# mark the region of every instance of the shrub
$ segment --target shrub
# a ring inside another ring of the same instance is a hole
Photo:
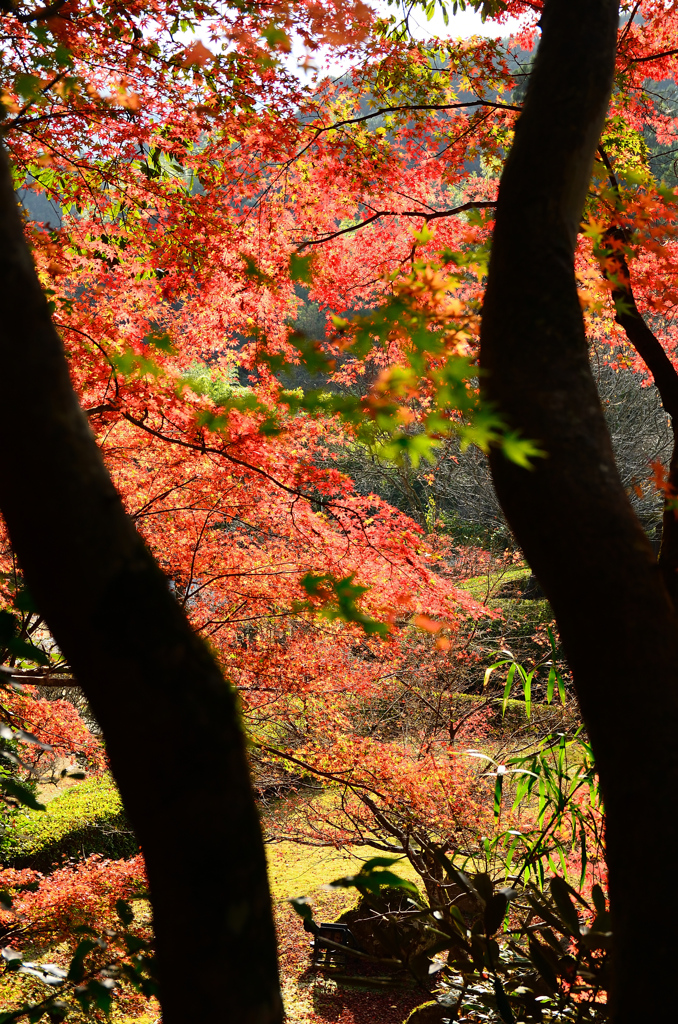
[[[111,1019],[120,1023],[132,1021],[149,1024],[158,1019],[158,1011],[147,1017],[157,1004],[148,1002],[148,997],[156,995],[157,987],[152,971],[152,931],[145,869],[141,853],[128,860],[114,861],[95,856],[55,870],[46,876],[32,869],[0,868],[0,930],[7,945],[3,951],[4,966],[0,1000],[0,1021],[13,1020],[85,1021]]]
[[[110,777],[102,776],[89,780],[67,791],[50,802],[44,811],[24,809],[13,816],[0,843],[0,855],[6,866],[29,867],[42,871],[50,870],[67,859],[80,859],[85,855],[100,854],[113,860],[133,856],[139,851],[136,837],[124,813],[120,797]]]

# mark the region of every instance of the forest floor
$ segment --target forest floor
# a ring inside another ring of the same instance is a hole
[[[356,903],[355,890],[324,888],[334,879],[356,872],[364,860],[374,855],[375,851],[364,848],[343,851],[309,846],[291,842],[268,845],[269,872],[278,932],[281,980],[287,1019],[292,1024],[402,1024],[414,1008],[429,998],[425,992],[388,983],[375,990],[375,982],[339,980],[311,966],[311,936],[303,930],[302,922],[288,901],[293,897],[309,896],[317,920],[331,922]],[[402,877],[414,879],[411,867],[404,861],[394,868]]]

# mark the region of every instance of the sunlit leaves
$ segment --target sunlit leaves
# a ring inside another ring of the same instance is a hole
[[[139,856],[128,862],[103,861],[93,856],[76,867],[59,868],[46,878],[32,870],[4,869],[2,873],[14,895],[4,909],[13,915],[3,922],[20,920],[29,926],[35,942],[59,942],[60,959],[66,955],[65,966],[33,958],[8,946],[2,952],[6,970],[40,983],[44,996],[2,1016],[3,1020],[64,1020],[74,1012],[91,1014],[99,1010],[108,1015],[116,998],[124,994],[128,1001],[135,990],[146,998],[157,995],[154,958],[147,928],[135,924],[133,911],[127,897],[144,893],[143,864]]]
[[[534,460],[545,457],[546,453],[536,444],[532,440],[521,438],[515,431],[506,431],[501,435],[500,442],[505,457],[525,469],[534,469]]]
[[[376,634],[385,638],[390,629],[386,623],[377,621],[358,608],[357,601],[370,589],[354,583],[355,574],[339,579],[329,573],[318,575],[308,572],[300,581],[310,598],[317,599],[308,606],[318,611],[321,616],[332,621],[338,619],[348,623],[356,623],[368,634]]]

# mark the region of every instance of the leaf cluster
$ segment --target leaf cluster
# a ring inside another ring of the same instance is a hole
[[[119,927],[99,933],[85,924],[74,929],[84,937],[79,941],[68,966],[63,968],[56,964],[32,962],[10,946],[1,950],[5,975],[16,973],[34,978],[45,986],[49,994],[36,1002],[26,1002],[16,1009],[0,1013],[0,1024],[7,1024],[24,1019],[34,1024],[46,1018],[51,1022],[64,1020],[77,1011],[96,1018],[98,1010],[109,1016],[116,996],[122,984],[130,985],[147,998],[158,995],[155,960],[152,942],[141,938],[130,927],[134,921],[134,911],[126,900],[118,899],[115,908]]]

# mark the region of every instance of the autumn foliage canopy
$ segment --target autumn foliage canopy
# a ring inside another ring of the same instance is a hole
[[[502,23],[519,17],[521,27],[507,38],[416,38],[395,6],[376,9],[360,0],[251,3],[58,1],[45,7],[4,3],[0,18],[2,131],[17,189],[27,211],[25,230],[83,409],[126,509],[169,580],[170,587],[238,692],[257,770],[267,779],[303,767],[331,779],[352,777],[345,819],[315,819],[316,838],[340,844],[373,827],[365,794],[396,822],[424,819],[436,837],[480,835],[492,817],[450,730],[450,694],[441,696],[437,731],[403,742],[355,728],[357,717],[369,702],[396,700],[404,677],[423,693],[453,667],[474,662],[465,638],[495,614],[462,587],[468,556],[426,506],[418,520],[351,480],[355,460],[423,467],[432,474],[471,445],[499,448],[521,466],[543,457],[538,438],[521,437],[478,394],[479,325],[499,179],[514,132],[539,34],[540,1],[473,4]],[[600,360],[652,378],[618,317],[626,288],[674,362],[678,207],[672,163],[678,124],[675,94],[678,6],[662,0],[623,3],[614,88],[576,249],[576,270],[587,332]],[[47,753],[20,729],[97,772],[105,766],[103,750],[67,701],[48,701],[35,690],[6,690],[3,715],[20,755],[19,777]],[[9,669],[67,678],[70,671],[26,591],[8,537],[0,535],[0,636]],[[92,862],[87,893],[103,923],[144,879],[140,861],[114,870]],[[19,909],[61,936],[60,912],[42,889],[22,895]],[[658,487],[675,502],[667,471],[658,463],[635,485],[640,493]],[[49,500],[50,468],[33,451],[37,501]],[[66,903],[82,875],[66,867],[53,884]],[[27,882],[9,872],[4,886]]]

